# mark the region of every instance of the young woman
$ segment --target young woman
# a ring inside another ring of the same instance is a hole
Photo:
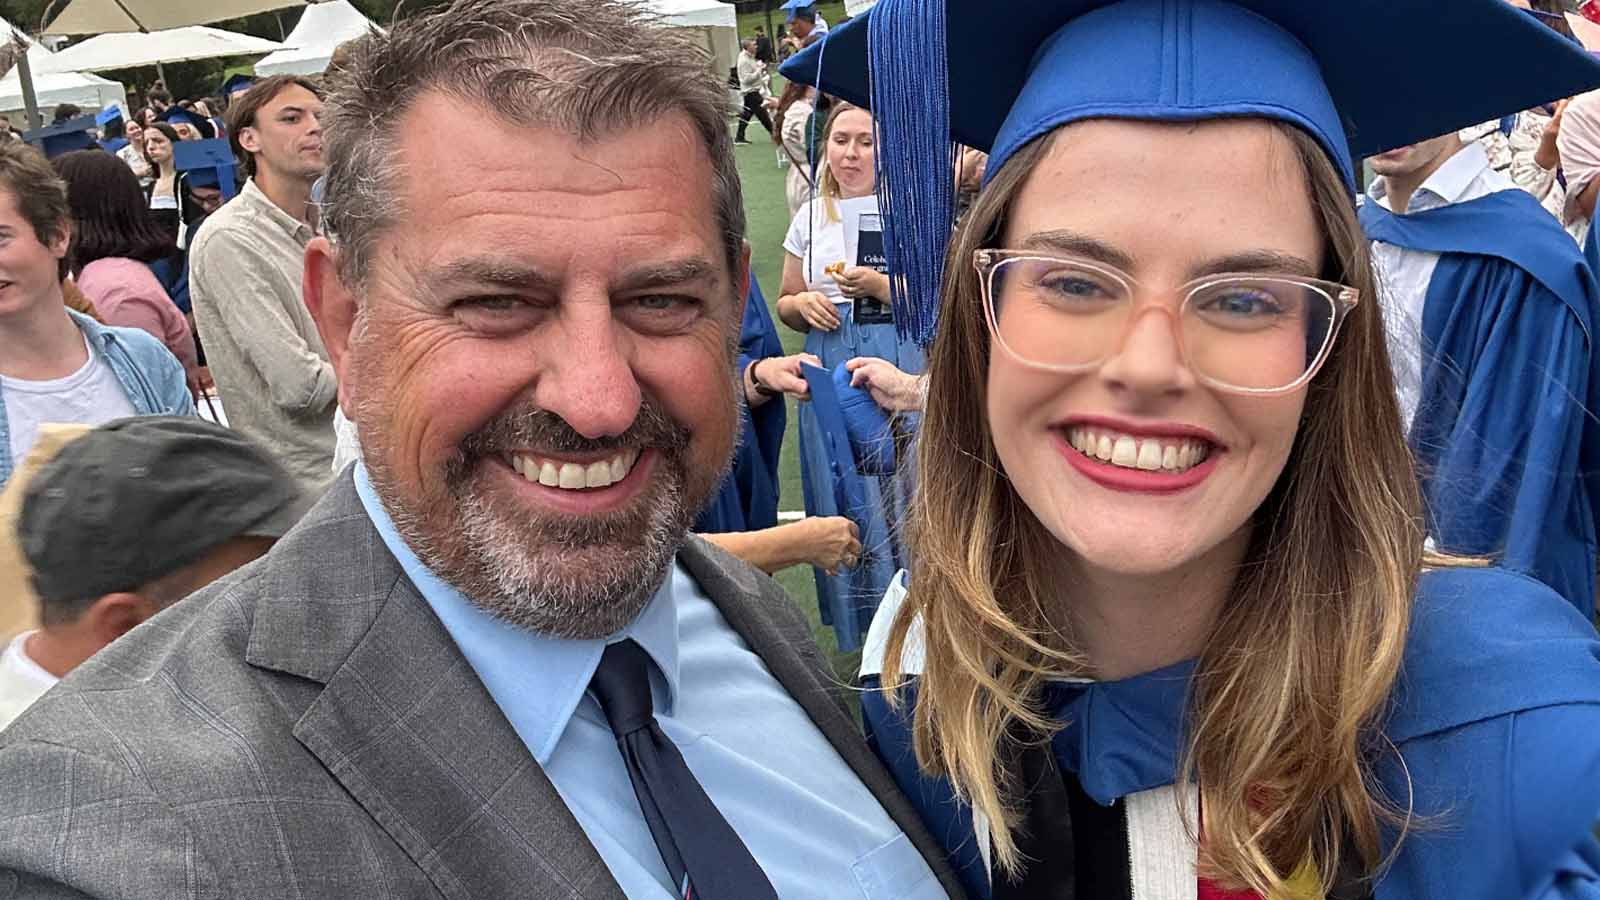
[[[57,172],[66,183],[73,222],[69,256],[73,278],[106,323],[143,329],[161,341],[183,365],[193,390],[199,389],[203,378],[191,327],[149,267],[177,252],[169,237],[145,215],[145,201],[136,177],[117,157],[97,150],[71,152],[51,160]]]
[[[783,245],[786,252],[780,296],[775,307],[782,322],[806,335],[804,350],[821,360],[821,367],[832,369],[860,356],[882,358],[907,371],[921,372],[921,353],[914,344],[900,340],[888,312],[889,277],[870,267],[857,265],[853,235],[862,217],[877,217],[875,144],[872,116],[859,107],[836,103],[824,126],[826,163],[818,181],[817,195],[795,214]],[[880,473],[866,478],[866,504],[871,520],[858,522],[868,551],[853,570],[832,575],[817,571],[818,595],[825,622],[835,627],[842,649],[856,648],[875,607],[903,560],[898,544],[896,484],[891,476]],[[812,406],[799,405],[802,474],[808,514],[822,516],[844,515],[833,493],[827,445]]]
[[[179,185],[179,173],[174,165],[173,146],[181,140],[172,126],[164,122],[153,121],[144,129],[144,145],[145,153],[153,178],[145,190],[150,218],[176,243],[183,231]]]
[[[1498,0],[1457,0],[1451,52],[1540,60],[1523,78],[1412,61],[1409,41],[1435,22],[1420,4],[1127,0],[1112,5],[880,1],[864,23],[834,33],[821,63],[820,90],[864,100],[869,44],[881,135],[913,161],[884,159],[890,198],[889,223],[928,217],[951,176],[931,165],[951,138],[991,150],[986,184],[950,245],[920,440],[908,591],[879,610],[864,652],[865,710],[872,739],[978,896],[1002,898],[1600,897],[1600,647],[1591,624],[1545,585],[1474,561],[1424,560],[1421,500],[1396,405],[1375,281],[1356,214],[1354,148],[1365,153],[1402,145],[1600,82],[1600,67]],[[942,233],[921,221],[929,241],[902,245],[908,284],[942,263]],[[817,79],[816,52],[792,60],[785,76]],[[1344,26],[1382,20],[1353,54]],[[1424,100],[1394,115],[1393,86]],[[928,90],[947,64],[956,97]]]
[[[141,185],[147,182],[152,176],[151,164],[145,154],[144,141],[144,127],[136,120],[130,120],[125,125],[125,134],[128,144],[116,152],[117,157],[125,163],[140,181]]]

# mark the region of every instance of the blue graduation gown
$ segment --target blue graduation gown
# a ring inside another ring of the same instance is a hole
[[[1376,900],[1449,897],[1453,900],[1593,900],[1600,897],[1600,846],[1590,828],[1600,815],[1600,642],[1589,622],[1540,582],[1501,569],[1450,569],[1426,573],[1419,584],[1402,669],[1382,731],[1399,753],[1379,756],[1375,773],[1390,798],[1413,797],[1417,813],[1436,817],[1404,838],[1394,863],[1373,886]],[[1055,686],[1056,715],[1068,723],[1050,742],[1060,771],[1074,774],[1087,795],[1104,806],[1134,793],[1174,784],[1181,750],[1191,661],[1120,681]],[[969,809],[956,802],[948,781],[926,777],[916,768],[909,725],[916,681],[901,712],[890,709],[876,677],[864,678],[863,712],[870,742],[919,811],[974,898],[991,896]]]
[[[708,506],[697,519],[693,531],[710,534],[760,530],[776,526],[779,497],[779,455],[787,418],[784,398],[776,397],[753,409],[743,407],[743,432],[729,473]],[[783,348],[758,282],[752,275],[745,305],[736,371],[741,374],[750,363],[756,360],[783,355]]]
[[[893,476],[869,476],[864,479],[867,497],[862,514],[850,516],[864,535],[885,535],[884,539],[865,544],[860,565],[832,576],[814,567],[821,620],[834,629],[840,651],[857,649],[875,610],[895,572],[905,566],[905,554],[898,525],[905,501],[901,486]],[[861,325],[854,323],[852,307],[836,305],[842,323],[834,332],[809,331],[804,349],[820,358],[823,368],[833,369],[854,358],[868,356],[883,358],[909,373],[920,374],[925,366],[923,353],[911,340],[899,340],[893,323]],[[831,474],[833,464],[828,443],[810,403],[798,404],[802,484],[807,515],[820,516],[849,515],[837,505]]]
[[[1361,206],[1361,220],[1369,238],[1405,248],[1442,254],[1423,304],[1423,364],[1421,396],[1409,436],[1424,491],[1429,531],[1440,550],[1493,557],[1505,567],[1538,577],[1592,618],[1595,593],[1596,516],[1600,508],[1600,422],[1586,410],[1600,410],[1600,362],[1593,344],[1597,297],[1595,278],[1573,241],[1528,193],[1507,189],[1467,202],[1398,217],[1372,202]]]

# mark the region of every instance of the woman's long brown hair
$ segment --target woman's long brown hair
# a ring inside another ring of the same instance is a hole
[[[1307,174],[1313,206],[1326,242],[1324,277],[1355,287],[1361,295],[1324,367],[1307,389],[1303,423],[1279,481],[1254,516],[1250,550],[1201,652],[1192,686],[1180,786],[1199,785],[1205,821],[1201,871],[1227,885],[1278,898],[1292,874],[1309,862],[1328,886],[1347,853],[1370,875],[1381,869],[1384,823],[1404,823],[1407,798],[1382,798],[1373,786],[1372,763],[1385,748],[1379,722],[1400,666],[1423,544],[1420,494],[1400,421],[1369,255],[1346,184],[1317,143],[1297,129],[1282,126]],[[927,651],[914,716],[915,748],[924,769],[951,778],[960,796],[989,820],[994,861],[1005,872],[1021,867],[1015,839],[1018,787],[1005,763],[1018,730],[1047,735],[1059,727],[1035,703],[1046,677],[1093,673],[1046,611],[1069,602],[1052,577],[1063,549],[1010,486],[991,439],[984,393],[991,349],[972,252],[1000,241],[1012,201],[1052,142],[1048,135],[1018,152],[983,191],[955,239],[946,269],[938,335],[931,350],[915,504],[907,529],[913,563],[910,594],[893,625],[883,684],[901,682],[900,658],[911,624],[922,620]]]

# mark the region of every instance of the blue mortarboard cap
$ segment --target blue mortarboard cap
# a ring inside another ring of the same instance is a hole
[[[204,187],[215,186],[221,189],[225,198],[231,198],[235,193],[235,171],[236,161],[227,140],[219,139],[196,141],[181,141],[173,145],[173,167],[184,174],[190,186]]]
[[[810,9],[812,5],[812,0],[788,0],[779,8],[787,11],[788,15],[786,21],[792,21],[797,13],[801,11]]]
[[[202,168],[189,171],[185,176],[187,184],[192,187],[207,188],[220,188],[221,184],[215,168]]]
[[[1354,160],[1600,86],[1600,62],[1502,0],[1340,0],[1120,0],[1000,0],[881,0],[876,7],[785,62],[781,74],[874,110],[880,131],[878,172],[897,316],[921,343],[932,338],[930,304],[935,303],[954,201],[950,140],[991,152],[985,178],[993,178],[1017,149],[1059,126],[1089,118],[1189,121],[1238,116],[1265,117],[1301,127],[1321,144],[1356,189]]]
[[[170,123],[177,121],[187,122],[198,130],[204,139],[210,139],[215,138],[215,129],[210,120],[203,116],[177,105],[172,105],[157,116],[157,120]]]
[[[220,93],[225,98],[236,92],[248,89],[257,80],[252,76],[240,73],[231,75],[222,83]]]
[[[69,152],[98,148],[92,132],[96,125],[94,115],[84,115],[64,122],[25,133],[22,140],[40,148],[48,158],[53,158]]]
[[[95,123],[99,126],[104,127],[114,121],[123,120],[124,116],[119,106],[106,106],[95,115]]]

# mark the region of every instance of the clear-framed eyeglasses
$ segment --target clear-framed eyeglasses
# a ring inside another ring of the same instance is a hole
[[[1180,354],[1186,366],[1203,382],[1225,392],[1258,396],[1289,393],[1306,385],[1327,359],[1344,318],[1359,302],[1359,292],[1345,285],[1291,274],[1263,273],[1221,273],[1190,281],[1175,292],[1181,301],[1175,308],[1153,292],[1140,292],[1138,282],[1116,268],[1091,260],[1019,250],[983,249],[974,253],[990,330],[998,346],[1019,362],[1038,369],[1071,374],[1095,369],[1119,350],[1138,317],[1153,308],[1173,318]]]

